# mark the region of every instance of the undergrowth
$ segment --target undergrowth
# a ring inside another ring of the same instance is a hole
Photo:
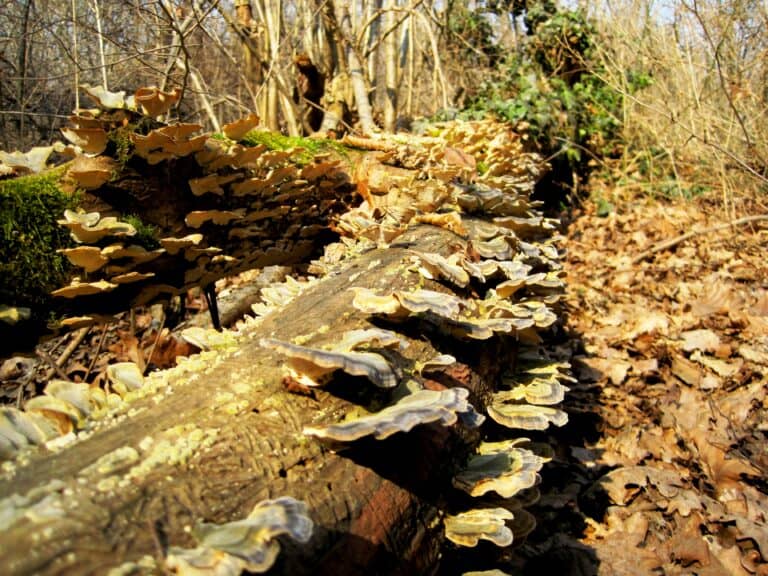
[[[491,79],[483,83],[469,101],[468,107],[458,115],[464,118],[478,118],[490,114],[512,123],[527,134],[530,146],[544,155],[552,166],[552,172],[538,186],[537,195],[553,206],[559,205],[571,195],[605,159],[622,155],[622,117],[623,95],[603,80],[599,63],[594,58],[594,48],[602,40],[593,23],[581,9],[559,9],[552,1],[530,3],[524,17],[528,34],[519,49],[500,61]],[[627,71],[627,78],[634,91],[648,85],[651,77],[638,71]]]

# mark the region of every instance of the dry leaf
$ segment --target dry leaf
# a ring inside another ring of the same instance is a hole
[[[687,331],[680,334],[683,340],[682,347],[684,351],[691,352],[695,350],[699,350],[707,352],[713,352],[717,350],[720,345],[720,338],[711,330],[705,329]]]

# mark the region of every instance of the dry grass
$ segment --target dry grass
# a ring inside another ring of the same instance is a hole
[[[609,42],[599,54],[605,66],[605,80],[626,95],[623,113],[626,147],[625,156],[613,168],[620,175],[617,193],[644,191],[666,194],[695,195],[705,190],[720,196],[723,208],[730,217],[738,216],[740,202],[746,194],[753,200],[764,198],[768,190],[768,47],[768,10],[765,3],[753,0],[672,0],[663,5],[652,0],[606,0],[592,10]],[[641,70],[652,77],[652,86],[629,94],[628,70]]]

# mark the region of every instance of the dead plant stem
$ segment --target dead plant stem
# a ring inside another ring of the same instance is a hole
[[[673,247],[691,238],[699,235],[711,233],[729,228],[759,221],[768,220],[768,214],[759,214],[740,218],[726,223],[713,226],[704,229],[691,231],[674,238],[661,242],[644,251],[633,258],[632,263],[636,264],[656,253]]]

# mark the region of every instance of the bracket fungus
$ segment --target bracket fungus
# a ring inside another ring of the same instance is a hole
[[[210,350],[226,350],[234,347],[237,342],[237,333],[232,331],[222,331],[220,332],[215,329],[192,326],[182,330],[181,335],[183,340],[203,351]]]
[[[260,295],[263,302],[252,304],[252,310],[258,316],[263,316],[271,310],[284,305],[290,302],[305,290],[312,282],[311,280],[307,281],[299,281],[288,275],[283,282],[269,284],[260,290]]]
[[[10,153],[0,150],[0,169],[7,168],[7,171],[0,170],[0,175],[19,175],[27,173],[38,173],[43,171],[47,166],[47,161],[49,157],[55,150],[56,146],[48,146],[46,147],[33,147],[29,151],[24,153],[17,150]]]
[[[435,253],[430,253],[416,252],[416,257],[415,259],[418,265],[418,271],[421,275],[429,279],[434,279],[443,278],[455,285],[464,288],[470,283],[470,276],[468,272],[462,265],[463,256],[459,253],[455,253],[447,258]]]
[[[319,427],[309,426],[304,428],[304,433],[311,436],[345,442],[351,442],[369,435],[379,440],[384,439],[398,432],[408,432],[417,425],[435,422],[439,422],[444,426],[454,425],[459,417],[472,426],[479,426],[485,418],[475,412],[474,408],[467,400],[469,393],[468,389],[458,387],[439,391],[427,390],[419,390],[404,397],[394,404],[376,413],[348,421]]]
[[[357,310],[367,314],[382,314],[394,318],[404,318],[411,314],[430,312],[442,317],[454,317],[458,315],[462,307],[463,300],[453,294],[420,289],[411,291],[396,291],[388,295],[382,296],[367,288],[355,287],[350,289],[354,292],[353,305]]]
[[[25,405],[25,411],[28,413],[38,413],[54,423],[61,435],[67,434],[81,428],[85,422],[88,413],[77,406],[63,399],[46,395],[42,395],[29,399]]]
[[[235,121],[223,125],[222,130],[227,137],[228,138],[235,141],[239,140],[251,130],[258,126],[260,119],[257,114],[250,114],[250,115]]]
[[[231,211],[223,210],[211,210],[193,211],[188,213],[185,218],[185,223],[192,228],[199,228],[205,223],[209,221],[216,225],[227,225],[232,221],[241,219],[245,214],[245,210],[241,209]]]
[[[183,157],[196,153],[203,149],[208,139],[207,134],[191,138],[191,134],[200,130],[202,126],[195,124],[175,124],[156,129],[143,136],[134,132],[130,133],[130,139],[134,146],[134,151],[137,156],[147,161],[151,166],[166,160]]]
[[[181,250],[189,247],[198,245],[203,241],[204,237],[203,234],[195,233],[180,238],[170,237],[160,239],[161,246],[166,250],[169,255],[176,255]]]
[[[459,212],[448,212],[446,213],[431,213],[417,214],[411,219],[411,223],[417,224],[419,223],[433,225],[450,231],[462,237],[467,237],[468,232],[463,223]]]
[[[455,544],[468,547],[475,547],[481,539],[490,541],[500,547],[509,546],[513,541],[513,531],[504,524],[508,520],[512,520],[515,516],[506,508],[473,509],[453,516],[447,516],[444,521],[446,538]]]
[[[28,413],[11,407],[0,407],[0,459],[10,459],[20,450],[31,445],[40,445],[60,435],[58,427],[43,415],[33,412]]]
[[[91,86],[87,84],[81,84],[80,87],[90,97],[103,109],[131,109],[135,110],[135,101],[133,95],[126,97],[125,91],[112,92],[100,85],[96,86]]]
[[[513,231],[519,237],[527,238],[543,232],[548,233],[557,228],[557,220],[540,216],[525,217],[509,216],[494,218],[494,223],[505,228]]]
[[[171,92],[165,92],[156,87],[144,87],[136,90],[134,94],[134,101],[144,114],[153,118],[156,118],[168,112],[173,106],[177,104],[182,94],[181,89],[176,88]]]
[[[506,193],[501,190],[479,183],[468,185],[457,185],[460,191],[456,196],[457,203],[463,210],[470,213],[477,212],[494,215],[504,216],[508,215],[523,216],[529,215],[530,202],[527,198],[513,195]]]
[[[568,416],[566,412],[552,407],[515,403],[509,403],[504,391],[493,395],[491,403],[487,408],[487,412],[491,419],[504,426],[515,429],[536,430],[546,430],[551,423],[558,427],[565,425],[568,421]]]
[[[57,223],[69,229],[72,237],[78,243],[90,244],[108,236],[132,236],[136,235],[136,229],[130,224],[126,222],[121,222],[114,216],[103,217],[98,212],[80,213],[67,209],[64,213],[64,219],[57,220]]]
[[[112,291],[119,286],[117,284],[103,280],[92,282],[81,282],[76,279],[69,285],[50,292],[53,297],[62,297],[71,299],[76,297],[99,294]]]
[[[313,523],[307,514],[307,504],[291,497],[281,497],[276,499],[259,502],[245,519],[222,524],[198,523],[191,532],[200,545],[191,550],[171,546],[165,565],[180,575],[195,576],[237,576],[243,572],[264,573],[272,567],[280,551],[280,545],[276,537],[285,534],[300,543],[309,542],[313,531]]]
[[[511,498],[523,490],[533,487],[539,482],[540,478],[538,473],[543,465],[548,459],[539,456],[532,451],[517,445],[526,439],[517,439],[510,441],[480,443],[478,453],[470,457],[465,468],[453,477],[453,485],[463,490],[472,496],[481,496],[490,491],[494,491],[504,498]]]
[[[537,405],[553,405],[558,404],[564,400],[565,393],[570,389],[561,383],[561,379],[571,379],[570,377],[556,373],[543,374],[539,376],[528,373],[529,378],[512,377],[506,376],[502,378],[502,384],[508,389],[497,393],[497,400],[502,401],[514,401],[518,400]]]
[[[409,346],[409,342],[395,332],[379,328],[362,329],[350,330],[343,333],[342,338],[338,343],[334,345],[334,350],[345,350],[352,351],[364,346],[374,348],[394,348],[399,350],[403,350]]]
[[[144,382],[144,377],[140,368],[134,362],[120,362],[107,366],[106,374],[112,386],[113,390],[120,394],[121,396],[130,391],[137,390],[143,386]]]
[[[78,246],[73,248],[63,249],[57,251],[67,257],[71,264],[82,268],[87,273],[93,272],[103,267],[109,262],[109,258],[103,255],[100,248],[92,246]]]
[[[77,156],[67,172],[67,176],[73,180],[80,189],[91,190],[97,189],[110,180],[117,167],[117,163],[109,157],[100,156],[93,158],[86,156]]]
[[[212,174],[202,177],[190,179],[189,182],[190,190],[194,196],[201,196],[204,194],[209,193],[224,197],[225,191],[224,186],[242,178],[242,174],[238,173],[221,175],[217,174]]]
[[[78,128],[70,127],[61,129],[62,134],[67,140],[80,149],[87,155],[96,156],[102,153],[106,148],[108,141],[108,136],[106,131],[102,127],[94,128]]]
[[[339,369],[353,376],[365,376],[375,385],[382,388],[394,388],[398,383],[398,375],[382,355],[371,352],[324,350],[302,346],[274,339],[264,338],[259,341],[262,347],[274,350],[288,357],[288,364],[294,378],[304,385],[314,387],[323,385],[328,376]]]
[[[441,370],[452,366],[456,363],[456,359],[454,356],[446,354],[440,354],[424,362],[417,362],[414,368],[414,372],[421,375]]]
[[[142,374],[134,363],[120,363],[109,366],[106,372],[116,394],[106,392],[100,388],[91,386],[86,383],[77,383],[61,380],[52,380],[46,386],[42,395],[29,399],[25,404],[23,412],[14,408],[0,408],[0,458],[13,458],[19,450],[29,446],[46,444],[50,449],[63,438],[74,439],[74,433],[85,428],[89,419],[101,417],[106,409],[119,405],[126,394],[141,387],[144,381]]]
[[[490,240],[473,242],[473,248],[478,254],[484,258],[491,258],[503,261],[507,261],[512,260],[516,253],[515,239],[511,236],[501,235]]]

